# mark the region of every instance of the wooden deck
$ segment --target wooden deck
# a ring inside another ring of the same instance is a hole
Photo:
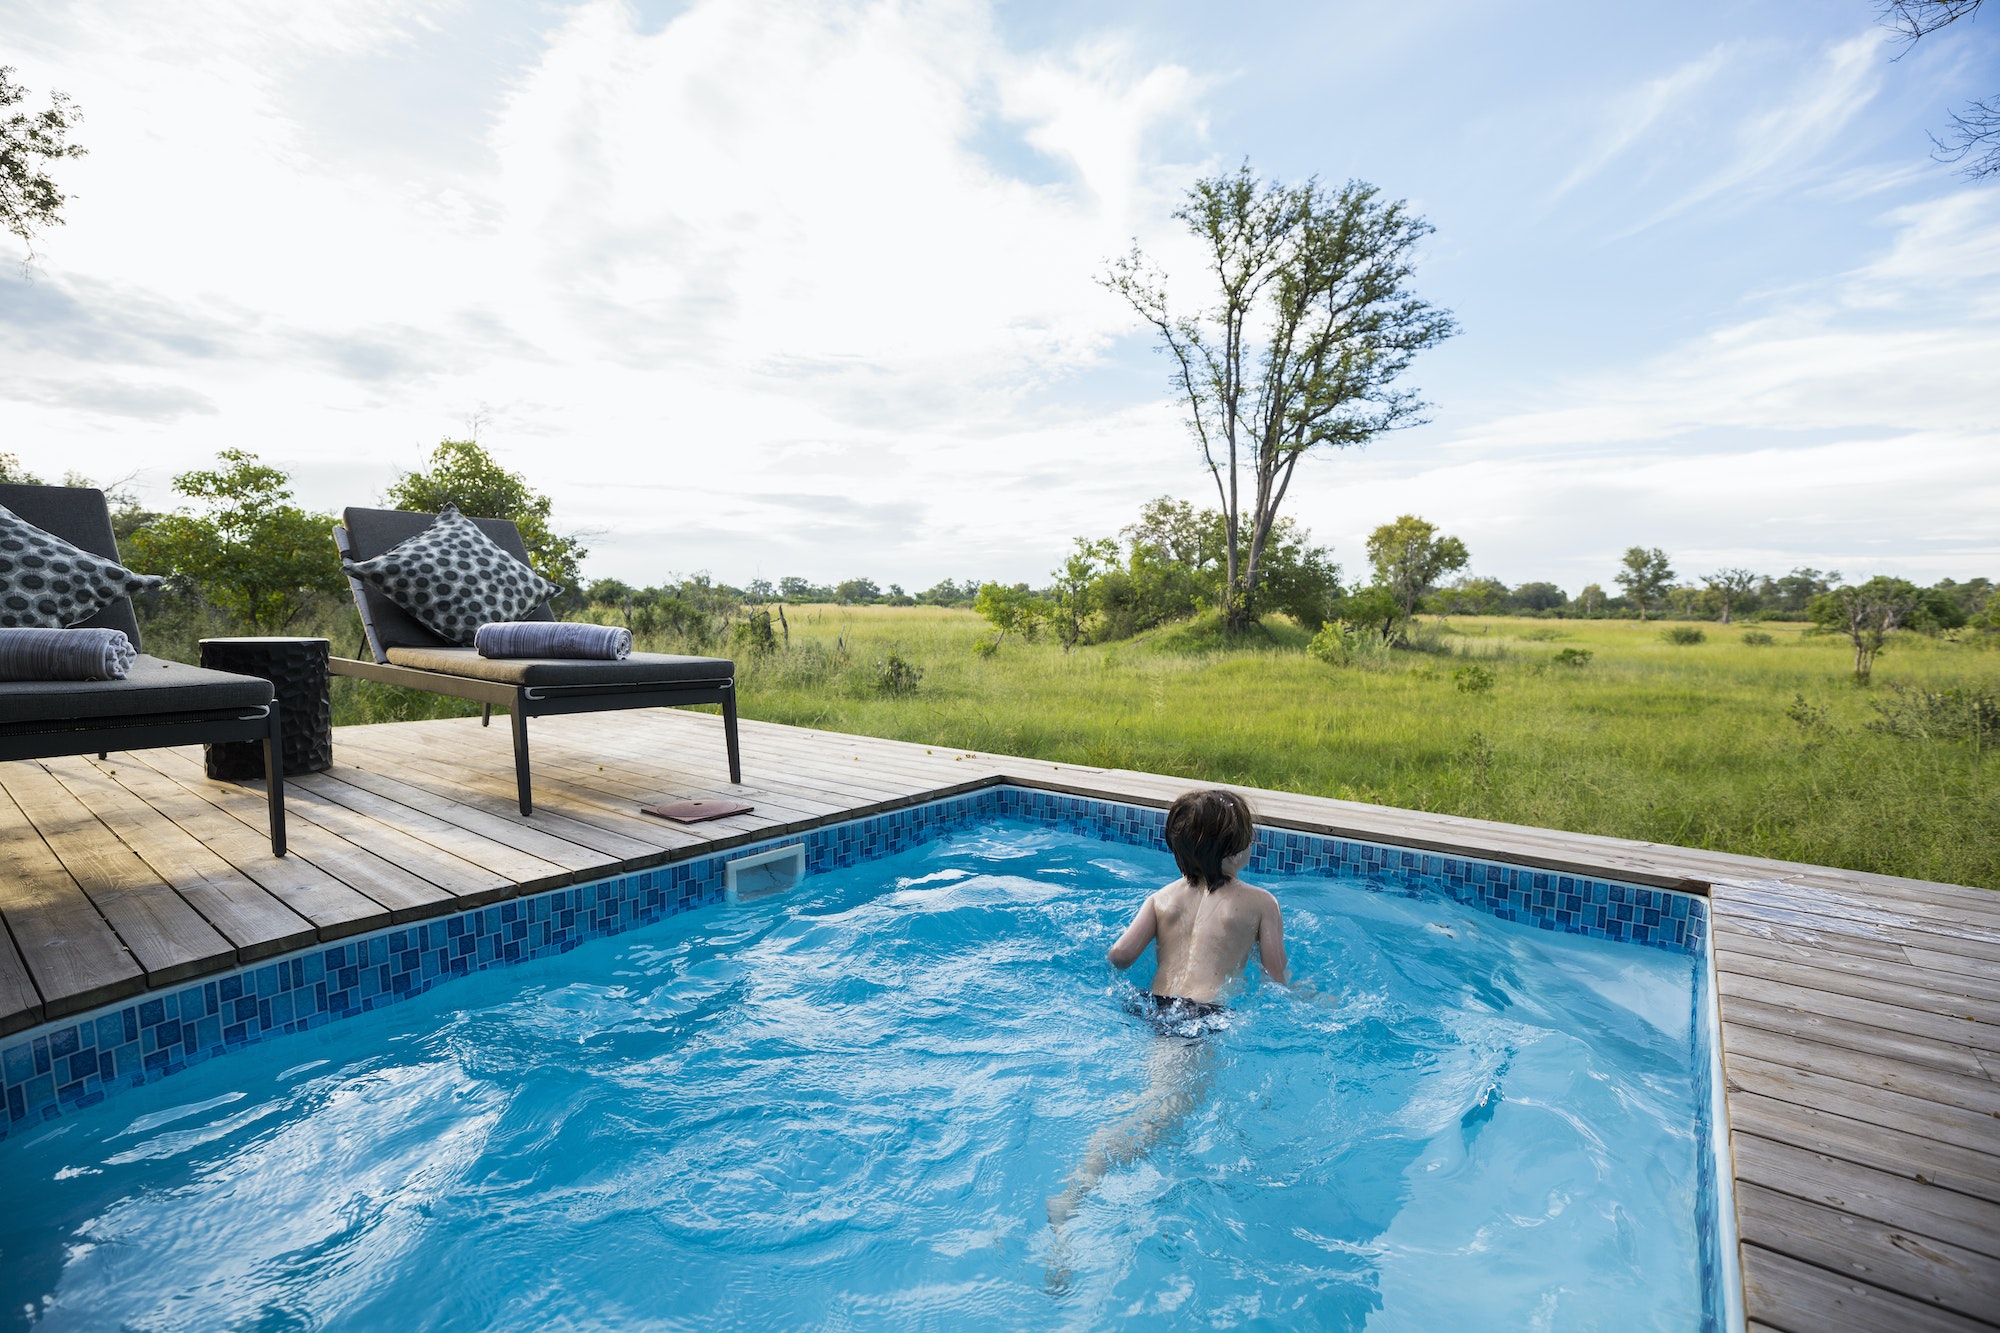
[[[270,857],[259,791],[205,779],[198,750],[0,763],[0,1034],[299,947],[986,784],[998,779],[1160,805],[1190,784],[1181,779],[977,754],[751,722],[742,723],[745,786],[726,786],[717,717],[657,710],[538,720],[535,729],[536,814],[517,813],[507,733],[467,720],[341,729],[334,769],[288,785],[292,856]],[[2000,896],[1987,891],[1445,817],[1273,792],[1251,793],[1264,822],[1711,891],[1746,1308],[1752,1330],[1952,1330],[2000,1327]],[[685,830],[636,814],[640,802],[727,793],[755,802],[756,813]]]

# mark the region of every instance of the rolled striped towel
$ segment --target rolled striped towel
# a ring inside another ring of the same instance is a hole
[[[632,635],[627,628],[580,622],[525,622],[498,622],[482,625],[476,630],[475,647],[479,655],[490,658],[551,658],[611,660],[625,659],[632,651]]]
[[[124,680],[138,653],[123,630],[97,628],[0,627],[0,680],[17,681]]]

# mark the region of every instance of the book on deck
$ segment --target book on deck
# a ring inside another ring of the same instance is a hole
[[[718,799],[696,799],[640,807],[642,813],[684,824],[699,823],[754,811],[754,806],[742,802]]]

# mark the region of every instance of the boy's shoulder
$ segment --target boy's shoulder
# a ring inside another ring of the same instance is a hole
[[[1259,907],[1267,907],[1274,910],[1279,909],[1279,901],[1272,892],[1240,879],[1234,880],[1235,885],[1246,892]]]

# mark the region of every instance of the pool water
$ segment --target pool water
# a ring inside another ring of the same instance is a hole
[[[397,1006],[215,1059],[0,1145],[0,1307],[13,1322],[54,1329],[914,1328],[1310,1327],[1335,1329],[1692,1328],[1701,1324],[1690,956],[1505,923],[1440,897],[1379,893],[1329,877],[1261,878],[1282,900],[1294,970],[1322,993],[1305,999],[1252,975],[1222,1031],[1198,1041],[1157,1036],[1126,1004],[1149,981],[1152,954],[1121,976],[1102,957],[1146,893],[1175,875],[1166,854],[996,821],[884,860],[811,878],[782,899],[692,913],[550,958],[475,974]],[[1048,1213],[1100,1131],[1129,1127],[1163,1104],[1149,1152],[1114,1164],[1058,1229]]]

